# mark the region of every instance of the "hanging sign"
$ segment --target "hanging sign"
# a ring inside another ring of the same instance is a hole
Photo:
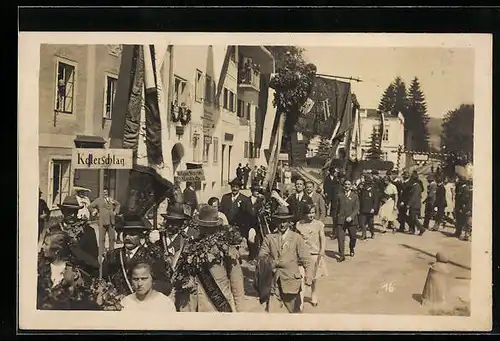
[[[72,165],[74,169],[132,169],[133,162],[132,161],[132,149],[100,149],[74,148],[72,154]]]
[[[191,169],[189,170],[181,170],[177,171],[177,179],[184,182],[188,181],[192,182],[201,181],[205,181],[204,169]]]

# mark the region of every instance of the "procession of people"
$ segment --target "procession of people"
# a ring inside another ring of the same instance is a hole
[[[109,197],[108,191],[92,202],[87,198],[87,189],[77,186],[74,194],[67,196],[59,207],[63,216],[62,221],[52,226],[45,226],[50,213],[41,200],[39,214],[38,309],[131,310],[143,309],[170,312],[246,312],[243,258],[255,269],[253,281],[263,311],[301,313],[307,300],[313,308],[319,305],[317,282],[329,274],[325,262],[326,240],[325,223],[328,215],[333,221],[330,237],[338,240],[337,262],[344,262],[347,256],[354,258],[358,240],[374,239],[377,233],[405,232],[422,235],[428,230],[438,230],[447,223],[453,223],[456,229],[455,236],[467,241],[471,238],[472,182],[464,167],[456,166],[456,180],[429,175],[426,193],[417,172],[398,174],[389,170],[382,178],[377,171],[363,174],[357,182],[347,179],[341,169],[331,167],[321,187],[302,178],[295,179],[292,193],[285,197],[276,186],[264,188],[259,178],[250,175],[250,168],[238,172],[238,176],[229,183],[231,192],[199,204],[192,183],[186,184],[182,202],[170,198],[162,220],[156,227],[148,223],[146,217],[121,215],[119,202]],[[99,222],[99,237],[89,223],[89,219],[96,216]],[[252,179],[249,196],[242,193],[248,179]],[[420,223],[422,204],[424,208],[424,223]],[[104,248],[106,233],[109,241],[109,248]],[[347,234],[349,250],[345,250]],[[375,229],[375,221],[382,225]]]

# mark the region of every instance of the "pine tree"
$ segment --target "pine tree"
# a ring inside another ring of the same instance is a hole
[[[390,112],[392,112],[395,106],[395,101],[396,103],[394,84],[391,83],[386,89],[383,94],[378,107],[378,110],[385,113]]]
[[[380,147],[380,134],[374,125],[373,130],[371,136],[370,143],[370,147],[367,151],[366,159],[369,160],[381,160],[382,158],[382,151]]]
[[[412,132],[415,138],[415,146],[417,150],[426,151],[429,149],[429,134],[427,128],[427,124],[429,120],[429,117],[427,113],[427,108],[423,92],[421,86],[417,77],[415,77],[411,83],[408,95],[408,110],[405,119],[405,127]]]
[[[396,117],[400,111],[404,117],[407,110],[407,106],[408,100],[407,95],[406,86],[403,80],[398,76],[386,89],[383,94],[378,107],[378,110],[385,113],[390,113]]]

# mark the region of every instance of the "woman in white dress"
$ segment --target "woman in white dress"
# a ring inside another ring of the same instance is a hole
[[[379,216],[382,222],[382,227],[384,231],[388,228],[392,229],[394,234],[396,230],[394,222],[396,221],[397,217],[397,203],[398,191],[396,186],[395,186],[387,175],[384,179],[385,187],[384,194],[382,199],[383,203],[379,211]]]
[[[177,312],[173,301],[165,295],[153,289],[153,278],[150,264],[146,262],[139,262],[132,268],[131,277],[132,286],[135,292],[122,299],[121,304],[123,308],[122,311],[136,311],[167,312]]]
[[[314,205],[308,205],[307,214],[296,225],[296,229],[299,234],[301,234],[310,253],[311,263],[315,264],[314,269],[313,281],[311,287],[311,303],[315,308],[318,304],[318,299],[316,289],[316,280],[320,278],[328,275],[328,273],[324,259],[326,240],[324,229],[324,223],[315,219],[316,214]],[[302,310],[305,293],[304,291],[305,287],[305,283],[303,283],[301,293],[300,291],[301,301],[301,312]],[[304,282],[305,270],[301,266],[302,279]]]

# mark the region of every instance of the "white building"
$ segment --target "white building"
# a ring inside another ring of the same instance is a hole
[[[358,129],[354,130],[353,142],[351,144],[351,155],[356,155],[356,143],[358,146],[358,158],[362,160],[367,160],[367,153],[371,146],[371,139],[374,129],[379,132],[381,116],[377,109],[359,109],[359,122]],[[384,117],[384,129],[381,148],[382,154],[382,160],[393,162],[396,168],[398,160],[398,155],[397,151],[400,145],[404,147],[404,119],[402,115],[394,116],[386,114]],[[400,164],[403,168],[406,163],[406,156],[403,152],[400,156]],[[345,146],[344,141],[339,144],[339,155]]]

